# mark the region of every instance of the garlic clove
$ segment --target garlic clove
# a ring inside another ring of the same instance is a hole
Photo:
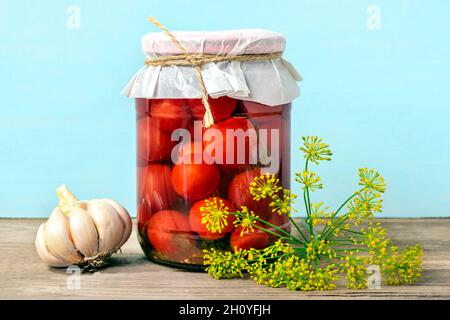
[[[70,237],[69,221],[67,216],[65,216],[61,209],[57,207],[53,211],[44,228],[44,237],[49,252],[56,257],[71,264],[83,263],[83,258],[76,249]]]
[[[57,258],[57,257],[53,256],[48,250],[45,242],[44,235],[45,223],[42,223],[39,228],[37,234],[35,242],[36,249],[40,258],[48,265],[52,267],[66,267],[70,265],[70,263]]]
[[[78,202],[78,200],[73,194],[67,187],[66,185],[63,185],[58,188],[57,188],[56,192],[59,199],[58,207],[61,209],[64,214],[70,217],[72,207],[76,205]]]
[[[122,238],[125,226],[116,210],[106,202],[98,199],[94,199],[89,201],[88,213],[91,215],[96,226],[99,237],[98,246],[99,253],[110,253],[118,249],[118,246]]]
[[[131,234],[132,230],[132,222],[131,217],[127,210],[125,208],[115,201],[111,199],[103,199],[103,201],[105,201],[114,208],[119,215],[125,227],[120,243],[119,242],[118,248],[120,248],[129,238]]]
[[[78,251],[84,255],[85,259],[93,257],[98,254],[98,243],[99,239],[98,234],[95,223],[92,218],[86,210],[84,210],[80,207],[75,206],[71,210],[70,218],[69,219],[70,231],[72,238],[74,244]]]

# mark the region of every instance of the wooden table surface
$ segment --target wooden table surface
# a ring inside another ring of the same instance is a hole
[[[420,241],[425,250],[423,279],[420,283],[410,286],[389,287],[385,286],[377,290],[350,290],[344,289],[322,292],[295,292],[282,288],[271,288],[257,285],[249,279],[221,280],[214,280],[204,273],[185,271],[155,264],[145,260],[134,233],[123,248],[123,252],[114,258],[111,266],[96,273],[83,273],[79,279],[80,288],[74,288],[75,279],[63,269],[50,269],[41,262],[34,248],[35,233],[42,220],[34,219],[0,219],[0,298],[5,299],[178,299],[450,299],[450,219],[388,219],[382,220],[389,231],[389,235],[400,245],[413,244]]]

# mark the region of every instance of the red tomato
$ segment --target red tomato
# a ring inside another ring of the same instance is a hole
[[[263,219],[265,219],[271,212],[271,206],[270,208],[271,199],[268,198],[257,201],[253,199],[249,189],[250,185],[254,178],[261,175],[261,171],[259,168],[255,168],[244,171],[234,176],[230,183],[228,187],[228,198],[238,209],[242,206],[246,206],[250,211],[253,211]]]
[[[233,117],[215,124],[209,128],[219,130],[222,139],[218,139],[210,137],[204,137],[205,150],[223,166],[229,168],[238,168],[252,163],[256,163],[257,145],[257,133],[252,123],[247,119],[240,117]],[[214,134],[215,131],[210,131],[206,129],[205,134]],[[245,134],[240,140],[235,134]],[[229,156],[231,159],[227,160]]]
[[[209,97],[208,100],[213,117],[214,121],[220,121],[230,117],[232,113],[233,113],[237,106],[237,100],[226,96],[215,98]],[[206,110],[202,102],[202,99],[188,99],[188,103],[190,108],[193,115],[196,119],[203,119]]]
[[[241,236],[242,227],[238,227],[231,235],[230,240],[230,244],[234,251],[238,251],[240,249],[247,250],[252,248],[257,249],[261,249],[266,247],[270,244],[270,239],[268,233],[267,233],[255,228],[253,232],[246,232]]]
[[[171,139],[170,134],[159,129],[159,121],[148,116],[144,116],[137,121],[137,151],[139,163],[144,163],[160,160],[170,155],[171,150],[175,143]]]
[[[171,132],[179,128],[186,128],[191,116],[188,105],[186,100],[182,99],[155,99],[151,101],[151,109],[150,113],[153,118],[157,118],[160,122],[160,128],[165,131]]]
[[[206,164],[195,164],[177,163],[172,170],[172,185],[177,193],[189,201],[196,201],[208,196],[216,190],[220,180],[220,172],[217,166],[213,164],[210,165]]]
[[[145,205],[150,214],[162,210],[170,208],[177,198],[177,195],[172,187],[171,178],[171,169],[168,165],[158,164],[151,164],[141,170],[141,175],[138,179],[142,194],[138,195],[141,199],[141,206]]]
[[[201,211],[200,209],[206,206],[206,200],[213,202],[216,201],[219,205],[219,201],[223,201],[223,206],[226,207],[228,212],[235,212],[236,209],[232,203],[224,199],[217,197],[213,197],[196,202],[192,207],[189,213],[189,220],[192,231],[196,232],[201,238],[208,240],[215,240],[224,237],[228,233],[234,230],[234,226],[233,223],[236,217],[232,214],[228,214],[227,219],[227,225],[219,234],[218,232],[214,233],[208,230],[205,224],[202,223],[203,213],[207,213],[207,211]]]
[[[191,240],[192,236],[187,216],[177,211],[171,210],[165,210],[155,213],[150,219],[147,228],[147,237],[150,243],[157,252],[170,258],[175,259],[185,255],[186,251],[192,245]]]

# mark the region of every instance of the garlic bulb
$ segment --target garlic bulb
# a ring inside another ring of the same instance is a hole
[[[46,222],[41,224],[38,230],[35,243],[38,254],[45,263],[53,267],[63,267],[75,264],[78,265],[96,267],[101,265],[127,241],[132,231],[132,225],[131,218],[126,209],[116,202],[110,199],[96,199],[85,201],[79,201],[64,185],[57,189],[57,194],[60,201]]]

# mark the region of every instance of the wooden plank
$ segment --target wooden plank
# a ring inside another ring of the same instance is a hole
[[[401,245],[421,243],[425,250],[423,279],[419,284],[411,286],[383,287],[379,290],[348,290],[344,289],[322,292],[293,292],[283,288],[275,289],[256,285],[253,281],[244,279],[214,281],[206,273],[185,271],[155,264],[144,258],[134,233],[123,248],[123,252],[113,259],[111,266],[93,274],[82,274],[80,280],[80,289],[72,288],[68,286],[73,278],[65,270],[49,269],[39,260],[34,247],[34,238],[38,225],[43,221],[38,219],[0,219],[0,250],[2,259],[0,261],[0,298],[5,299],[123,299],[300,299],[415,299],[419,298],[432,299],[450,299],[450,219],[386,219],[382,220],[394,240]]]

